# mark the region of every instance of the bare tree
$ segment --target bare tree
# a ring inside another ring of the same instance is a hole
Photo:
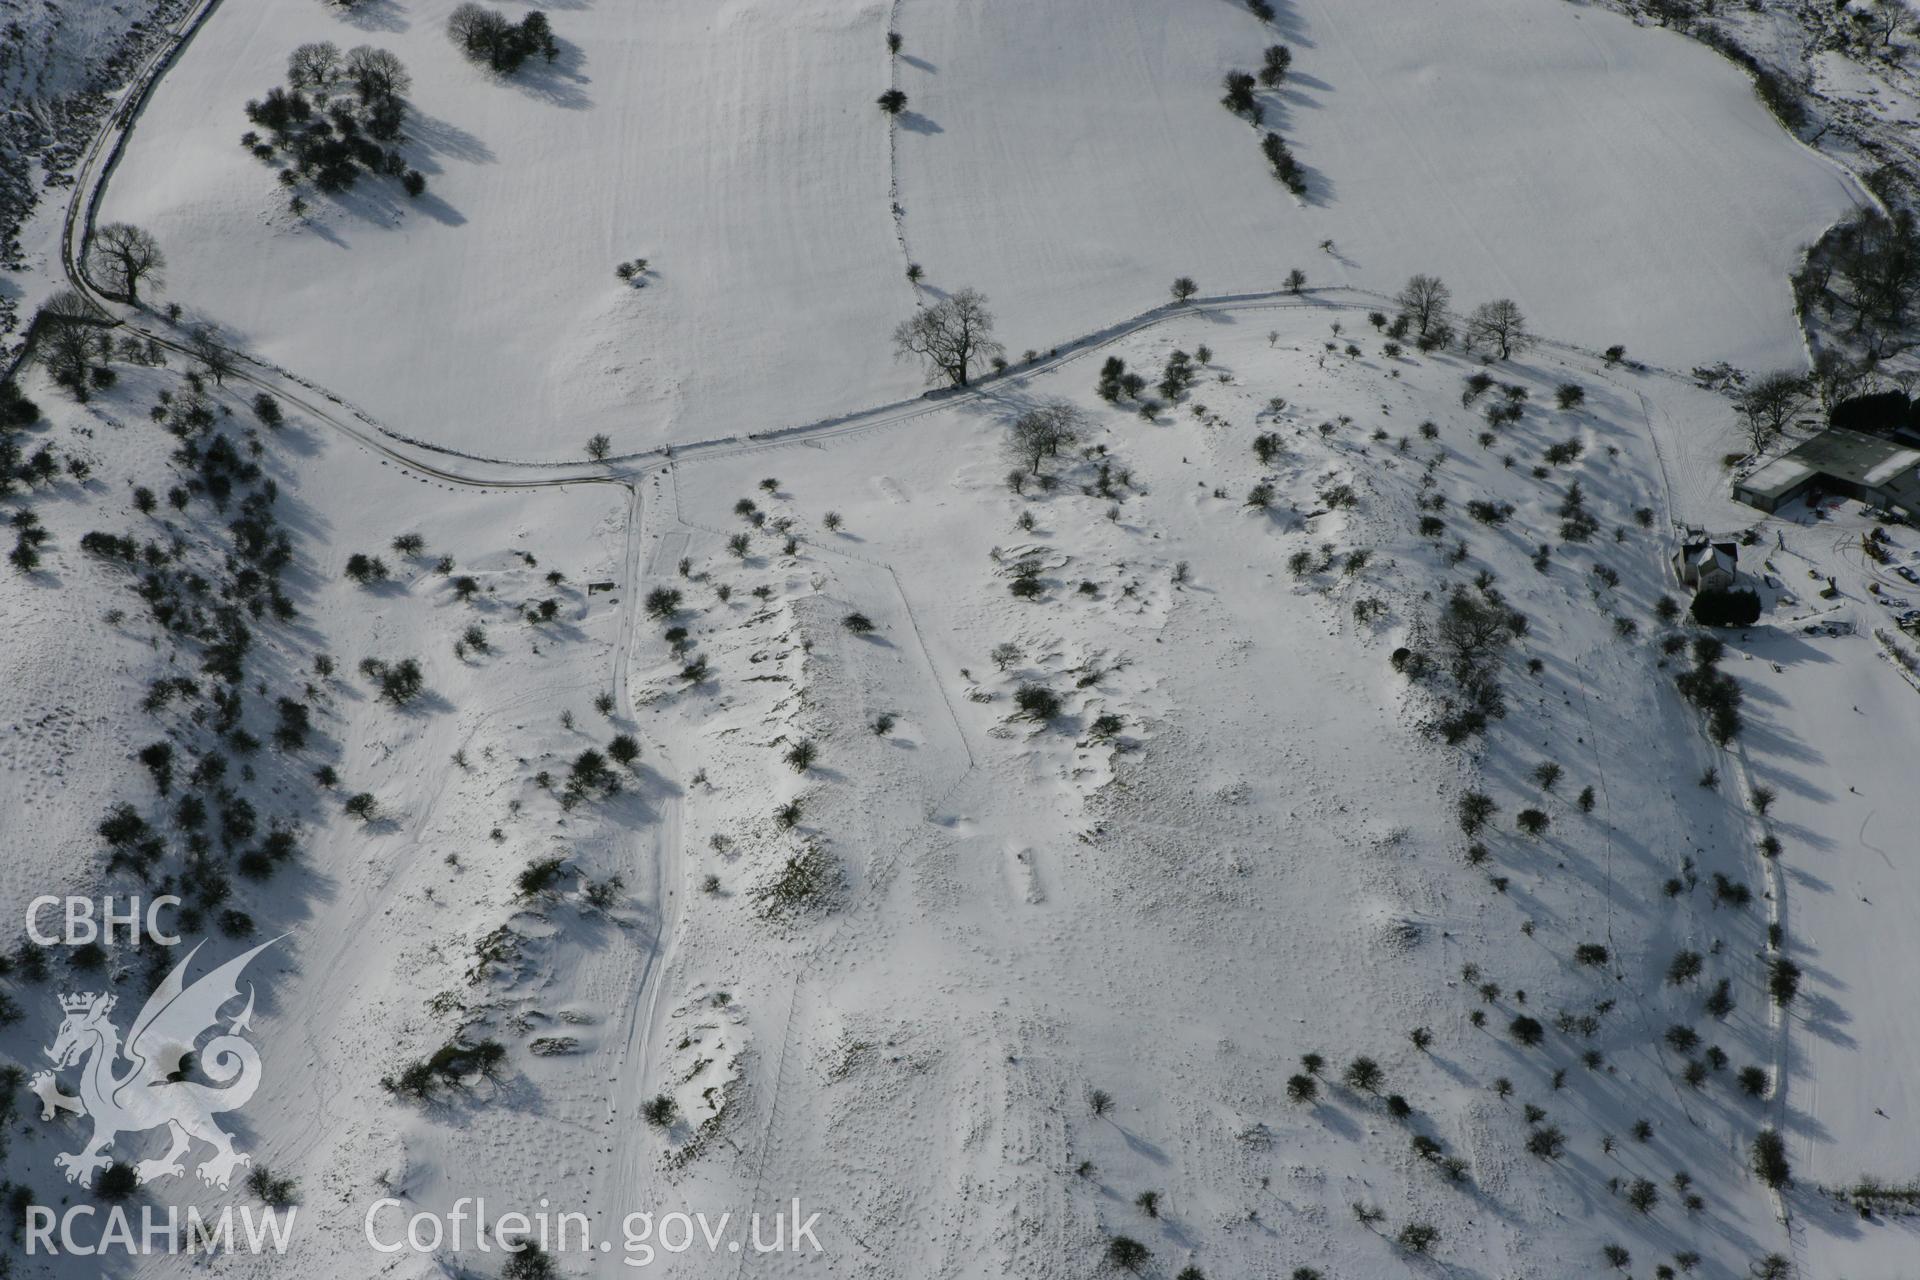
[[[91,266],[101,273],[110,292],[123,296],[131,303],[138,303],[137,287],[144,278],[157,281],[166,261],[154,237],[142,228],[126,223],[110,223],[98,229],[91,247]]]
[[[1891,332],[1905,325],[1920,279],[1920,229],[1911,213],[1900,209],[1891,219],[1870,208],[1833,230],[1830,237],[1831,272],[1817,272],[1813,278],[1821,290],[1830,291],[1836,309],[1853,313],[1852,334],[1866,332],[1871,353],[1880,354]]]
[[[926,366],[929,382],[936,384],[944,380],[953,387],[966,387],[975,364],[1005,353],[1003,346],[992,338],[993,317],[986,307],[985,297],[969,287],[919,311],[911,318],[900,323],[893,334],[897,356],[918,356]]]
[[[1438,277],[1422,274],[1417,274],[1410,278],[1396,298],[1398,308],[1418,329],[1419,335],[1424,337],[1432,325],[1442,318],[1451,300],[1451,291]]]
[[[1516,303],[1509,299],[1498,299],[1478,306],[1467,320],[1467,337],[1472,344],[1497,349],[1499,359],[1509,359],[1513,352],[1526,346],[1532,339],[1524,317]]]
[[[1785,369],[1768,373],[1750,382],[1742,391],[1737,402],[1746,423],[1750,443],[1754,452],[1763,453],[1777,441],[1787,425],[1806,403],[1810,390],[1807,378],[1795,370]]]
[[[85,296],[72,289],[61,289],[49,297],[39,308],[39,315],[43,322],[52,324],[72,321],[84,324],[103,325],[112,323],[101,317],[92,304]]]
[[[210,325],[203,324],[195,327],[190,336],[190,345],[195,358],[218,385],[222,385],[225,377],[235,369],[233,353],[219,341],[216,332]]]
[[[508,25],[503,16],[470,1],[457,5],[448,18],[447,27],[450,38],[464,50],[474,50]]]
[[[609,436],[602,434],[597,434],[589,438],[586,447],[586,451],[589,458],[596,462],[604,462],[609,455],[611,450],[611,442]]]
[[[536,47],[554,43],[544,15],[537,10],[527,16],[534,25],[533,32],[517,27],[502,13],[468,1],[456,7],[448,19],[448,33],[470,60],[487,64],[496,71],[512,73]]]
[[[1037,475],[1041,464],[1047,455],[1047,448],[1043,437],[1027,421],[1025,415],[1010,425],[1009,434],[1005,442],[1005,450],[1020,466],[1026,474]],[[1024,474],[1022,470],[1016,470],[1009,476],[1009,481]]]
[[[87,299],[72,290],[62,290],[53,295],[39,310],[37,353],[53,380],[84,401],[88,393],[88,380],[101,351],[105,331]]]
[[[1198,286],[1192,278],[1187,276],[1180,276],[1173,281],[1170,291],[1175,303],[1184,303],[1198,292]]]
[[[55,383],[66,388],[83,401],[88,397],[88,381],[98,353],[96,336],[82,322],[64,321],[44,327],[39,336],[39,356]]]
[[[350,50],[345,58],[344,71],[364,105],[370,106],[404,96],[411,86],[410,75],[397,56],[386,50],[362,45]]]
[[[1830,348],[1821,350],[1815,357],[1810,385],[1818,394],[1824,408],[1830,411],[1841,402],[1868,390],[1878,369],[1877,362],[1870,358],[1859,362],[1849,360],[1842,352]]]
[[[1061,448],[1077,439],[1086,422],[1085,415],[1068,401],[1056,399],[1042,404],[1020,415],[1011,425],[1007,445],[1008,452],[1025,465],[1031,474],[1037,475],[1042,461],[1047,457],[1056,456]]]
[[[288,77],[290,84],[297,88],[321,88],[330,82],[340,69],[341,53],[337,46],[327,41],[304,43],[296,47],[288,57]]]
[[[1896,36],[1914,34],[1916,30],[1916,17],[1901,0],[1871,0],[1864,9],[1852,11],[1851,17],[1866,36],[1883,47],[1890,49]]]
[[[1486,598],[1458,587],[1441,611],[1433,629],[1433,636],[1446,661],[1450,673],[1463,692],[1473,699],[1497,699],[1496,669],[1513,635],[1512,613]]]

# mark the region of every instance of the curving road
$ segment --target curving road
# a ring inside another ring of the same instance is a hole
[[[579,459],[521,460],[479,457],[399,432],[378,422],[327,388],[237,348],[225,348],[237,366],[227,377],[272,394],[380,456],[449,484],[483,488],[547,487],[571,484],[629,482],[679,459],[737,454],[776,444],[859,433],[914,421],[961,401],[997,400],[999,387],[1010,379],[1048,371],[1146,328],[1202,310],[1229,311],[1306,308],[1351,311],[1378,308],[1387,296],[1349,288],[1294,291],[1277,288],[1196,298],[1187,303],[1156,306],[1061,345],[1044,358],[966,388],[933,391],[921,396],[851,411],[807,423],[673,443],[595,463]],[[68,283],[108,324],[152,341],[190,361],[196,358],[188,335],[147,307],[127,306],[103,290],[88,275],[86,261],[103,193],[160,78],[221,3],[204,0],[180,20],[173,40],[156,48],[134,77],[121,102],[83,153],[64,219],[60,250],[62,271]]]

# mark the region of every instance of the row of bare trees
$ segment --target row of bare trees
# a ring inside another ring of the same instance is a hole
[[[449,36],[468,58],[502,74],[511,74],[537,52],[550,64],[558,57],[559,47],[544,11],[536,9],[531,11],[516,25],[500,13],[469,0],[454,8],[447,25]]]
[[[90,389],[109,384],[112,374],[107,365],[116,350],[109,334],[116,322],[77,290],[56,291],[38,310],[35,338],[37,356],[55,382],[85,400]],[[167,262],[156,238],[144,229],[129,223],[112,223],[99,227],[88,247],[86,259],[90,280],[107,295],[138,304],[140,285],[158,283]],[[235,369],[236,358],[210,325],[200,323],[188,332],[187,349],[206,375],[219,384]],[[132,342],[138,351],[137,339],[126,339],[123,348]],[[176,319],[179,313],[176,306],[168,311]],[[146,344],[149,351],[158,350],[154,343]],[[147,363],[158,357],[140,356]]]
[[[48,299],[39,310],[35,338],[37,357],[55,382],[85,401],[90,390],[109,384],[112,372],[105,366],[117,354],[110,335],[115,322],[97,310],[84,296],[72,290],[61,290]],[[186,348],[204,374],[220,385],[236,367],[236,354],[222,342],[211,325],[198,324],[189,331]],[[141,356],[140,362],[153,363],[158,356]]]
[[[1454,337],[1449,318],[1453,295],[1451,289],[1437,276],[1418,274],[1411,277],[1396,297],[1397,310],[1424,349],[1447,345]],[[1504,361],[1535,341],[1518,303],[1503,297],[1479,305],[1464,318],[1464,338],[1470,348],[1493,354]]]
[[[894,329],[894,346],[899,357],[917,359],[924,365],[930,384],[966,388],[982,365],[1004,355],[1004,348],[993,336],[994,318],[982,293],[967,287],[921,309]],[[1465,317],[1465,339],[1469,347],[1505,361],[1535,341],[1523,313],[1515,301],[1502,298],[1481,304]],[[1411,278],[1396,300],[1408,327],[1416,328],[1423,346],[1439,346],[1451,341],[1453,331],[1447,319],[1452,291],[1437,277],[1422,274]],[[1185,302],[1199,291],[1192,278],[1181,276],[1171,286],[1175,302]]]

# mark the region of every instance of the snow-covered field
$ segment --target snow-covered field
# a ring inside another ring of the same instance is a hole
[[[610,1248],[559,1252],[558,1275],[625,1272],[624,1214],[686,1212],[818,1211],[821,1255],[696,1249],[654,1263],[698,1275],[1111,1275],[1110,1241],[1144,1245],[1144,1275],[1214,1277],[1744,1275],[1778,1252],[1807,1280],[1910,1276],[1911,1231],[1834,1204],[1820,1186],[1911,1179],[1912,944],[1916,690],[1871,636],[1903,582],[1860,557],[1858,508],[1764,522],[1726,497],[1739,426],[1726,398],[1661,370],[1800,359],[1785,272],[1854,188],[1774,126],[1736,70],[1680,37],[1560,0],[1301,0],[1265,29],[1239,5],[766,2],[555,5],[560,57],[498,82],[458,59],[441,30],[452,0],[369,0],[350,16],[309,0],[226,1],[162,83],[106,193],[102,215],[150,225],[168,251],[167,300],[312,386],[250,364],[192,405],[188,360],[128,362],[85,405],[29,372],[54,475],[5,499],[46,527],[38,569],[0,573],[0,915],[16,922],[34,894],[133,890],[97,824],[130,802],[160,837],[162,888],[186,887],[213,955],[286,934],[255,966],[261,1092],[226,1121],[258,1165],[298,1179],[294,1250],[214,1263],[223,1275],[501,1275],[498,1254],[377,1254],[362,1233],[375,1200],[386,1239],[413,1210],[580,1211]],[[298,224],[236,136],[295,43],[389,46],[411,66],[416,203],[376,179]],[[988,293],[1010,354],[1047,349],[1154,307],[1177,272],[1218,296],[1273,289],[1295,265],[1323,292],[1205,300],[972,390],[772,441],[745,435],[914,395],[886,335],[916,302],[905,264],[926,268],[922,303],[964,284]],[[1697,632],[1662,615],[1681,527],[1760,524],[1740,566],[1789,592],[1758,627],[1725,636],[1748,728],[1724,751],[1677,689]],[[1444,274],[1464,304],[1508,293],[1552,340],[1498,362],[1390,348],[1368,313],[1414,269]],[[55,949],[44,980],[22,964],[1,977],[4,1058],[38,1070],[71,990],[112,988],[127,1015],[172,953],[118,951],[95,969]],[[1294,76],[1268,109],[1311,172],[1304,203],[1274,184],[1218,83],[1275,39],[1294,47]],[[88,1128],[28,1101],[7,1130],[6,1176],[43,1203],[92,1202],[55,1168]],[[1461,694],[1442,617],[1482,610],[1501,696],[1481,732],[1443,740]],[[605,466],[489,466],[370,434],[328,392],[411,438],[490,458],[574,458],[596,430],[622,451],[741,437]],[[287,618],[247,609],[247,540],[263,503],[287,538]],[[1195,358],[1194,384],[1152,408],[1095,394],[1104,360],[1157,379],[1177,350]],[[1080,415],[1079,438],[1037,460],[1008,453],[1013,418],[1061,402]],[[181,1275],[197,1262],[19,1258],[17,1275]],[[486,1041],[505,1058],[406,1097],[407,1065]],[[257,1203],[257,1187],[146,1186],[135,1204]],[[1751,1140],[1781,1130],[1796,1182],[1775,1196],[1750,1168]],[[220,637],[246,625],[245,680],[220,680]],[[81,547],[89,530],[134,537],[136,565]],[[1793,1003],[1771,1004],[1769,961],[1801,967]],[[871,99],[892,81],[910,96],[892,135]],[[286,700],[308,709],[307,741],[285,740]],[[114,1155],[155,1156],[160,1135],[126,1135]],[[644,289],[612,275],[631,256],[652,260]],[[382,696],[407,657],[424,691]],[[287,405],[286,426],[258,422],[260,390]],[[385,580],[352,581],[355,554],[383,559]],[[297,853],[248,858],[283,827]],[[135,753],[170,743],[171,777]],[[1604,362],[1613,341],[1654,367]]]
[[[1490,0],[1302,0],[1282,5],[1278,28],[1265,30],[1235,5],[1171,6],[1149,0],[1097,4],[1102,21],[1071,6],[903,2],[900,24],[930,67],[905,61],[899,80],[934,126],[906,132],[900,149],[908,242],[936,281],[975,284],[1017,321],[1016,346],[1044,346],[1142,305],[1162,279],[1184,272],[1217,291],[1274,286],[1296,265],[1314,282],[1391,290],[1415,271],[1438,271],[1464,299],[1513,296],[1557,336],[1598,349],[1619,342],[1677,368],[1723,359],[1754,368],[1800,358],[1785,276],[1802,247],[1857,198],[1837,167],[1786,140],[1758,104],[1744,75],[1696,44],[1581,5]],[[1257,69],[1261,48],[1276,37],[1294,48],[1294,71],[1282,91],[1265,95],[1268,125],[1290,139],[1310,178],[1304,202],[1291,199],[1264,171],[1251,130],[1219,108],[1217,83],[1227,68]]]
[[[607,431],[622,450],[770,426],[904,394],[915,378],[892,362],[885,335],[913,303],[887,208],[887,127],[871,100],[885,85],[884,8],[830,1],[582,5],[553,11],[562,55],[504,83],[464,61],[444,34],[452,0],[374,5],[356,26],[309,0],[224,6],[167,79],[130,150],[103,216],[139,219],[176,245],[174,293],[263,353],[293,365],[399,428],[460,448],[507,456],[576,457],[587,435]],[[428,178],[427,195],[410,203],[391,180],[367,181],[299,226],[287,213],[271,172],[238,146],[243,104],[283,81],[287,54],[302,41],[390,48],[413,72],[410,162]],[[402,297],[421,325],[404,334],[363,320]],[[615,265],[642,256],[652,264],[644,289],[616,280]],[[229,289],[244,276],[259,288]]]
[[[1798,251],[1856,198],[1838,169],[1779,133],[1737,70],[1693,43],[1575,5],[1386,0],[1288,5],[1273,29],[1234,5],[1169,6],[1156,0],[1069,0],[1044,6],[903,1],[890,18],[907,47],[889,70],[886,5],[845,0],[686,2],[556,8],[562,56],[504,84],[461,60],[442,30],[453,0],[375,4],[350,23],[310,0],[223,6],[167,78],[139,127],[101,213],[150,226],[173,255],[171,297],[403,431],[459,449],[509,457],[568,457],[603,430],[624,450],[800,423],[911,393],[918,373],[891,361],[888,333],[916,302],[904,271],[922,264],[930,292],[974,285],[994,303],[1010,353],[1046,349],[1154,305],[1175,273],[1220,293],[1275,287],[1297,265],[1314,281],[1392,290],[1413,270],[1441,272],[1465,299],[1512,295],[1551,332],[1596,348],[1620,342],[1678,368],[1721,359],[1763,367],[1798,357],[1786,275]],[[428,195],[409,203],[389,179],[365,182],[296,223],[267,168],[238,146],[243,104],[279,82],[292,47],[319,38],[391,48],[413,72],[410,162],[428,178]],[[1268,176],[1253,131],[1218,105],[1220,77],[1278,37],[1296,48],[1295,77],[1267,109],[1311,173],[1304,203]],[[910,100],[892,139],[873,99],[893,76]],[[615,264],[643,255],[654,272],[641,290],[615,280]],[[419,322],[401,332],[366,320],[401,299]]]

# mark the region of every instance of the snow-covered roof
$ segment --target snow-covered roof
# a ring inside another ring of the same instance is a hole
[[[1677,560],[1697,571],[1720,569],[1731,575],[1737,571],[1737,546],[1731,543],[1702,540],[1684,544],[1677,556]]]
[[[1878,487],[1889,483],[1902,473],[1920,465],[1920,450],[1901,448],[1873,466],[1866,472],[1865,483]]]
[[[1799,460],[1790,453],[1773,460],[1741,481],[1739,487],[1744,490],[1763,495],[1776,497],[1787,492],[1816,474],[1816,469]]]
[[[1865,488],[1882,489],[1901,486],[1920,466],[1920,450],[1884,438],[1838,427],[1819,433],[1777,457],[1739,483],[1739,490],[1777,500],[1809,480],[1821,475]]]

